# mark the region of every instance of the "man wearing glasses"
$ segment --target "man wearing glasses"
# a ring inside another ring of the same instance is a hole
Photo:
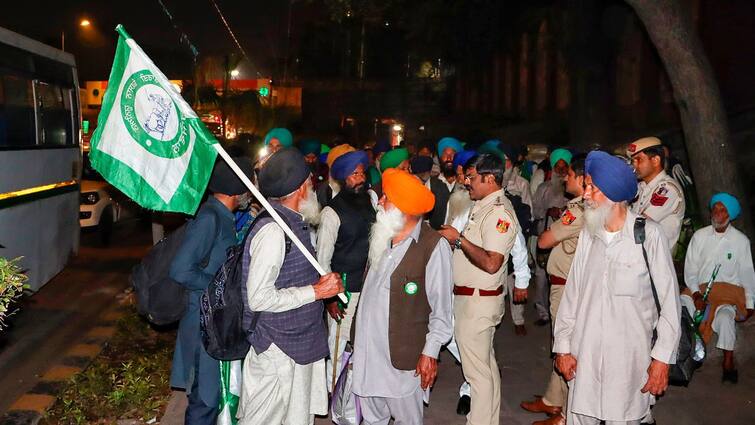
[[[499,158],[490,154],[483,154],[468,163],[465,172],[465,183],[469,188],[470,198],[476,201],[472,209],[468,223],[461,234],[453,227],[443,226],[439,232],[455,247],[453,256],[455,337],[460,350],[465,378],[471,385],[471,409],[467,419],[467,425],[490,425],[499,423],[501,394],[500,388],[501,382],[493,344],[495,329],[500,322],[504,311],[502,276],[519,227],[513,208],[502,190],[503,164]],[[526,298],[527,289],[517,289],[513,290],[515,301],[521,301]]]

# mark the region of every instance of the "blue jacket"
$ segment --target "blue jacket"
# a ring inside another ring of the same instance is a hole
[[[227,249],[236,243],[234,215],[219,201],[211,195],[202,205],[194,219],[188,223],[184,240],[171,265],[170,277],[189,290],[187,309],[179,324],[171,375],[171,387],[185,388],[188,394],[191,390],[194,379],[198,379],[198,390],[201,398],[207,406],[218,405],[220,388],[219,362],[208,355],[203,346],[200,333],[200,298],[221,265],[225,262]],[[208,264],[203,269],[202,264],[209,259]],[[199,371],[195,378],[195,370]]]

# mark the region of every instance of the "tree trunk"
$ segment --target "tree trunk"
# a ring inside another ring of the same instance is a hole
[[[707,220],[709,213],[707,206],[712,195],[718,191],[730,192],[738,198],[743,209],[739,227],[752,239],[751,212],[738,169],[735,150],[730,141],[726,114],[712,69],[692,22],[691,17],[678,0],[626,0],[633,8],[643,23],[664,65],[670,80],[681,119],[689,161],[703,217]]]

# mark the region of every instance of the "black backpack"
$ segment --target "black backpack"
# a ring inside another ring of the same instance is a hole
[[[184,315],[188,301],[188,292],[186,288],[170,278],[169,273],[172,262],[178,250],[183,243],[188,223],[185,223],[152,247],[139,264],[133,267],[129,280],[136,294],[138,313],[144,316],[152,323],[159,326],[167,325],[179,321]],[[203,259],[202,268],[206,267],[209,261],[209,253],[207,258]]]
[[[130,276],[130,281],[136,295],[138,313],[144,316],[152,323],[156,325],[166,325],[180,320],[185,311],[188,300],[188,294],[186,288],[179,284],[168,276],[172,261],[183,242],[187,226],[184,224],[152,247],[139,264],[134,267]]]
[[[207,353],[213,358],[226,361],[244,359],[250,347],[247,337],[255,328],[259,313],[253,311],[250,329],[245,329],[243,322],[244,309],[246,302],[242,295],[242,285],[246,284],[247,276],[243,276],[243,255],[247,246],[248,232],[241,243],[228,248],[226,259],[201,297],[200,302],[200,322],[202,341]],[[269,213],[265,211],[258,215],[249,227],[250,231],[254,226],[257,220],[264,217],[271,217]],[[290,249],[290,240],[286,235],[286,254]],[[285,217],[281,216],[285,222]]]
[[[522,232],[525,239],[531,235],[532,228],[531,215],[531,210],[529,206],[523,202],[521,197],[513,194],[507,191],[504,191],[505,196],[509,199],[514,209],[515,214],[520,226]]]
[[[693,358],[696,343],[695,336],[695,327],[694,322],[686,308],[681,308],[681,334],[679,344],[677,348],[677,356],[675,364],[670,365],[669,372],[669,384],[677,386],[687,386],[691,380],[695,370],[702,365],[702,361],[698,361]],[[642,248],[644,258],[649,275],[651,284],[651,288],[656,308],[659,316],[661,312],[661,308],[657,293],[649,266],[647,254],[644,246],[645,236],[645,223],[646,221],[644,217],[638,217],[634,224],[634,229],[635,243],[640,244]],[[653,331],[653,345],[657,337],[656,328]]]

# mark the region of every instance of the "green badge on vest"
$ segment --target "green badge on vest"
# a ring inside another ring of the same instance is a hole
[[[404,290],[408,295],[412,295],[416,294],[418,290],[418,286],[417,283],[413,282],[409,282],[404,285]]]
[[[729,252],[727,255],[727,259],[731,260],[732,256],[732,253]]]

